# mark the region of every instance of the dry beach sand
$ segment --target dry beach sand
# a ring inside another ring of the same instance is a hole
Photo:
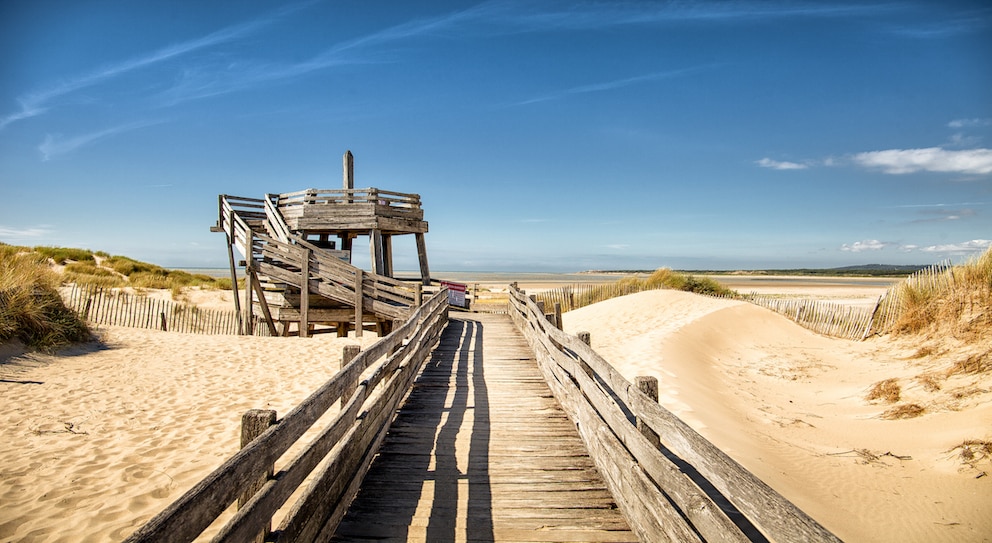
[[[194,335],[111,327],[99,329],[103,346],[55,356],[33,354],[9,357],[0,365],[0,432],[0,541],[120,541],[159,512],[239,449],[241,414],[252,408],[273,409],[282,417],[338,370],[344,344],[373,344],[374,333],[359,339],[324,335],[310,339]]]
[[[939,381],[940,390],[928,391],[919,376],[938,374],[948,361],[938,356],[912,357],[916,347],[884,338],[859,343],[818,336],[766,310],[743,303],[668,291],[650,291],[605,302],[563,315],[566,331],[591,331],[593,347],[628,377],[653,374],[661,380],[661,402],[753,472],[847,541],[992,541],[992,475],[992,464],[979,456],[967,463],[957,447],[967,440],[992,441],[992,383],[987,375],[956,375]],[[57,356],[0,354],[0,541],[120,541],[238,450],[240,415],[250,408],[271,408],[284,415],[338,369],[342,347],[360,340],[323,335],[310,339],[191,335],[108,327],[100,329],[102,344]],[[869,402],[864,398],[874,382],[898,378],[904,395],[899,403]],[[901,420],[882,419],[879,414],[908,401],[927,407],[923,416]],[[208,307],[230,308],[222,293],[190,292],[190,300]],[[877,297],[834,290],[824,295],[839,298]],[[375,342],[374,334],[365,335],[362,344]]]

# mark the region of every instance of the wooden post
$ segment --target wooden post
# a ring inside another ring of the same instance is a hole
[[[258,279],[254,265],[250,265],[247,270],[247,274],[252,287],[259,300],[261,309],[271,336],[278,336],[277,331],[270,312],[264,292]],[[252,326],[254,328],[254,321],[252,317]]]
[[[383,267],[382,275],[389,277],[393,277],[392,241],[392,235],[382,235]]]
[[[167,324],[166,317],[164,312],[160,312],[159,316],[160,316],[161,331],[168,331],[167,328]]]
[[[555,325],[560,331],[563,327],[562,322],[562,307],[560,302],[554,302],[554,312]]]
[[[347,251],[348,257],[348,262],[351,263],[352,259],[353,237],[346,232],[339,234],[339,239],[341,243],[341,248],[343,251]]]
[[[363,270],[357,268],[356,273],[355,293],[356,297],[355,304],[355,333],[356,337],[362,337],[363,333]]]
[[[299,337],[308,337],[309,333],[309,294],[310,266],[311,250],[307,248],[303,248],[301,254],[302,261],[301,266],[301,291],[300,312]]]
[[[248,335],[254,335],[253,295],[252,292],[254,278],[253,274],[248,273],[246,277],[246,302],[247,318],[246,329]],[[252,229],[248,229],[246,235],[246,255],[247,268],[250,269],[254,263],[253,256],[253,242],[254,234]]]
[[[384,269],[385,267],[383,253],[383,238],[381,230],[375,229],[370,232],[371,270],[373,274],[384,274]]]
[[[414,300],[415,302],[415,306],[418,308],[423,305],[423,286],[420,284],[415,284],[415,296]]]
[[[238,335],[242,334],[244,330],[242,324],[240,301],[240,295],[237,284],[236,268],[233,250],[233,246],[236,244],[236,240],[234,230],[234,220],[235,212],[231,210],[228,223],[230,228],[230,234],[225,229],[230,268],[230,273],[232,284],[232,290],[234,301],[235,310],[238,316]]]
[[[424,233],[416,233],[415,235],[421,274],[421,281],[424,286],[429,286],[431,282],[427,254],[425,238]]]
[[[650,376],[636,376],[635,381],[636,385],[639,390],[651,398],[654,402],[658,402],[659,394],[659,386],[657,378]],[[660,440],[658,434],[648,426],[638,416],[637,421],[638,429],[652,444],[655,448],[660,448]]]
[[[242,449],[276,423],[278,413],[274,410],[267,410],[253,409],[244,413],[242,418],[241,437],[241,445]],[[242,508],[264,485],[273,476],[274,466],[270,465],[266,474],[255,481],[250,482],[239,497],[237,503],[238,509]],[[253,540],[257,543],[263,543],[271,531],[271,524],[262,532]]]
[[[354,157],[350,150],[347,150],[343,156],[343,188],[346,192],[345,198],[345,203],[353,203],[351,192],[347,192],[354,189]]]
[[[347,345],[343,347],[341,363],[339,368],[343,369],[360,353],[360,346],[356,345]],[[357,389],[357,381],[350,383],[346,383],[341,396],[341,410],[345,406]]]
[[[577,333],[577,338],[588,346],[591,346],[591,336],[590,332],[585,331],[581,331]]]

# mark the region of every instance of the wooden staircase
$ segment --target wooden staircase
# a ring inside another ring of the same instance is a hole
[[[388,331],[393,321],[406,319],[413,308],[419,307],[422,294],[419,285],[410,284],[383,275],[367,272],[348,263],[349,252],[322,247],[290,228],[277,207],[278,196],[268,194],[262,199],[220,195],[218,224],[211,230],[226,233],[234,275],[234,248],[240,254],[247,272],[249,303],[254,293],[273,333],[277,333],[277,321],[286,332],[290,321],[300,321],[300,334],[305,334],[312,323],[336,323],[340,326],[350,320],[359,334],[364,322],[371,318]],[[311,295],[325,299],[328,303],[313,300]]]

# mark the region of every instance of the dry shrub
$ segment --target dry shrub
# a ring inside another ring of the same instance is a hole
[[[925,345],[918,348],[918,350],[909,358],[915,359],[924,358],[935,354],[936,350],[933,346],[929,345]]]
[[[938,392],[941,388],[941,384],[939,376],[933,373],[925,373],[918,376],[916,379],[923,387],[927,392]]]
[[[914,403],[904,404],[892,408],[882,413],[881,417],[885,419],[907,419],[921,416],[925,411],[924,407]]]
[[[982,460],[992,460],[992,441],[982,440],[966,440],[959,445],[946,452],[952,452],[960,449],[959,456],[964,463],[974,466]]]
[[[866,396],[866,400],[871,401],[881,400],[887,403],[894,403],[900,400],[901,388],[898,383],[898,379],[892,378],[877,383],[871,388]]]
[[[992,370],[992,349],[983,353],[976,353],[963,360],[959,360],[952,365],[948,370],[948,375],[961,374],[977,374],[986,373]]]

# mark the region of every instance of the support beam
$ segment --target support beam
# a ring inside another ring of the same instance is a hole
[[[428,263],[425,236],[423,233],[416,233],[415,235],[419,261],[422,281],[423,286],[429,286],[431,283],[429,267]]]
[[[227,240],[227,246],[230,268],[230,273],[232,284],[231,286],[237,318],[237,331],[238,335],[244,334],[240,301],[240,292],[237,284],[236,265],[234,257],[233,249],[235,242],[233,235],[234,229],[234,211],[232,210],[229,215],[228,227],[230,228],[230,234],[225,228],[225,233]]]
[[[253,273],[246,274],[246,296],[247,322],[245,328],[248,335],[254,335],[253,310],[253,304],[252,293],[253,281],[257,281]],[[254,265],[253,254],[253,245],[254,233],[252,229],[248,229],[246,235],[246,258],[247,268],[250,272]]]
[[[300,308],[299,337],[308,337],[309,333],[309,326],[310,266],[311,250],[307,248],[303,248],[301,252],[302,263],[301,276],[301,283],[300,287],[301,291]]]
[[[364,274],[362,270],[358,269],[356,272],[355,295],[356,293],[355,310],[355,331],[356,337],[362,337],[363,333],[363,290]]]
[[[249,266],[247,270],[248,280],[259,300],[262,312],[271,335],[276,336],[278,331],[273,320],[265,295],[257,276],[257,272],[253,266]],[[286,328],[288,329],[288,324]]]
[[[383,255],[383,236],[381,230],[376,230],[370,231],[370,252],[372,273],[375,274],[383,275],[385,267]]]
[[[382,235],[383,251],[383,270],[382,274],[388,277],[393,277],[392,239],[391,235]]]

